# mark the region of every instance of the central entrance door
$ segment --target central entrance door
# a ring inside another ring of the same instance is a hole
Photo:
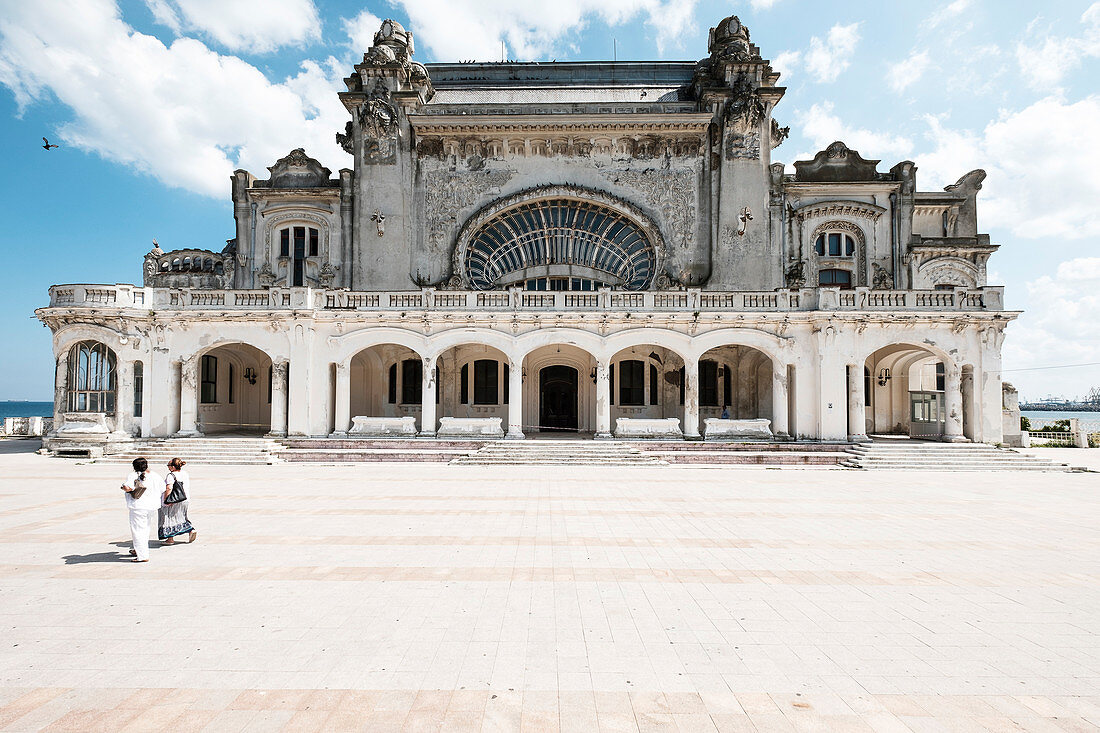
[[[578,427],[578,371],[574,368],[562,365],[556,365],[540,369],[540,398],[539,421],[540,431],[576,431]]]

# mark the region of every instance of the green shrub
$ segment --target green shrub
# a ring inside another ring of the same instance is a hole
[[[1031,426],[1029,418],[1025,416],[1021,416],[1020,420],[1021,424],[1021,430],[1027,431],[1031,431]]]

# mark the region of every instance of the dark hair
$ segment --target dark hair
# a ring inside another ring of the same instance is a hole
[[[140,474],[139,478],[143,480],[148,468],[148,463],[147,459],[143,457],[140,457],[133,460],[132,463],[134,470]]]
[[[183,460],[177,457],[171,459],[168,463],[169,467],[178,471],[187,463]]]

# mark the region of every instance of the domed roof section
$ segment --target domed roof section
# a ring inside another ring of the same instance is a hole
[[[387,19],[382,22],[379,30],[375,34],[373,40],[374,46],[388,46],[409,56],[414,53],[412,32],[407,31],[397,20]],[[398,53],[399,59],[402,54]]]

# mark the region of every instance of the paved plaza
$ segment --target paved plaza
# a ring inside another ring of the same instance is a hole
[[[126,468],[35,456],[26,442],[0,442],[0,731],[514,731],[1082,731],[1100,728],[1100,474],[965,474],[711,468],[467,467],[420,465],[213,467],[192,456],[192,517],[200,536],[194,546],[154,547],[149,564],[130,564],[127,518],[118,486]]]

